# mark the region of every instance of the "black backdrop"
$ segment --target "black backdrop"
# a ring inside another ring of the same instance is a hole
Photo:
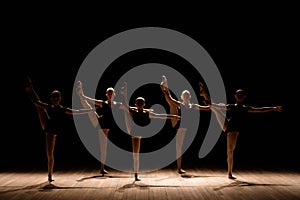
[[[239,88],[244,88],[248,93],[247,104],[259,106],[266,106],[283,105],[283,113],[272,113],[256,114],[249,117],[248,129],[240,134],[235,154],[238,167],[245,166],[279,168],[294,168],[299,169],[299,160],[297,156],[299,149],[296,125],[298,105],[293,103],[298,90],[294,89],[297,84],[297,79],[294,72],[297,66],[294,61],[296,53],[292,47],[297,44],[295,39],[296,31],[292,16],[283,17],[273,14],[265,15],[261,13],[257,18],[247,17],[246,13],[238,20],[234,18],[224,18],[216,20],[207,21],[203,19],[197,22],[196,15],[190,18],[180,19],[175,18],[155,19],[151,17],[144,20],[135,18],[128,20],[114,20],[106,21],[102,18],[96,16],[93,20],[77,17],[56,18],[46,17],[41,13],[37,16],[26,15],[6,22],[4,32],[2,86],[3,91],[1,100],[3,105],[1,144],[1,168],[44,167],[46,163],[44,134],[40,127],[35,108],[23,92],[24,80],[27,75],[31,77],[36,90],[43,101],[49,102],[49,93],[54,89],[59,89],[63,95],[62,104],[72,108],[72,92],[77,71],[85,58],[93,48],[109,37],[123,31],[134,28],[152,26],[163,27],[176,30],[191,37],[204,47],[216,64],[223,78],[229,102],[233,102],[233,92]],[[66,120],[65,132],[57,141],[55,152],[56,166],[61,167],[67,166],[98,165],[98,161],[90,155],[78,137],[72,118],[68,116]],[[110,86],[119,75],[126,72],[125,67],[120,70],[117,66],[125,63],[129,66],[136,66],[140,64],[151,62],[163,63],[171,67],[181,66],[184,62],[179,57],[160,50],[140,50],[129,54],[115,62],[116,67],[111,67],[109,72],[112,76],[103,80],[98,97],[103,98],[104,88]],[[204,126],[191,146],[184,155],[184,163],[193,165],[204,166],[211,164],[226,167],[226,137],[222,134],[213,150],[203,159],[198,159],[198,153],[205,131],[205,121]],[[157,86],[153,86],[151,95],[138,91],[149,100],[149,104],[164,100]],[[193,84],[197,84],[197,76],[183,70],[181,71]],[[157,93],[156,98],[152,96]]]

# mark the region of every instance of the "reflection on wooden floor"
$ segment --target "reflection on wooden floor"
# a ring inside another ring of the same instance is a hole
[[[284,199],[293,200],[300,199],[300,172],[290,171],[273,171],[261,170],[253,171],[245,170],[236,172],[237,179],[231,180],[227,178],[225,170],[207,169],[187,169],[188,171],[184,176],[178,175],[174,169],[163,169],[158,171],[139,174],[143,180],[135,182],[133,174],[113,170],[109,170],[110,173],[104,176],[100,175],[97,170],[85,169],[66,171],[56,171],[54,174],[55,181],[50,184],[47,181],[47,173],[44,171],[5,171],[0,172],[0,199],[20,199],[24,200],[43,199],[51,199],[55,200],[60,199],[95,199],[99,200],[106,199],[188,199],[214,199],[221,200],[226,199],[230,200],[241,199],[259,200],[272,199]]]

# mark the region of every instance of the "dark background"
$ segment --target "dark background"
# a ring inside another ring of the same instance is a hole
[[[271,169],[299,169],[299,145],[297,124],[298,114],[297,89],[298,83],[296,70],[299,64],[295,61],[299,51],[299,46],[297,42],[296,17],[292,11],[284,15],[277,11],[255,10],[245,12],[241,11],[232,16],[224,15],[214,20],[209,16],[200,19],[197,13],[193,16],[179,17],[175,14],[161,17],[138,15],[129,19],[125,19],[121,16],[114,20],[99,16],[74,17],[73,15],[63,15],[64,11],[46,14],[41,11],[34,13],[29,13],[13,18],[9,16],[4,25],[3,32],[2,94],[1,98],[3,107],[0,157],[1,161],[1,169],[46,168],[45,139],[38,120],[36,110],[24,92],[24,82],[27,75],[32,79],[34,86],[43,102],[49,102],[49,94],[54,89],[61,90],[63,97],[62,104],[72,108],[72,91],[77,71],[85,58],[93,48],[109,37],[126,30],[140,27],[153,26],[169,28],[178,31],[191,37],[204,47],[216,64],[223,78],[229,103],[233,101],[233,92],[240,87],[247,91],[247,99],[245,103],[256,106],[268,106],[283,105],[283,113],[267,113],[250,115],[247,130],[239,135],[235,156],[235,168],[243,167],[256,168],[265,167]],[[199,76],[181,69],[193,69],[181,57],[159,50],[142,50],[131,52],[116,61],[109,69],[110,77],[101,81],[98,98],[104,98],[104,88],[110,86],[122,72],[126,72],[126,66],[135,66],[150,62],[162,63],[178,69],[182,73],[196,86]],[[65,132],[57,140],[55,151],[55,167],[98,166],[98,161],[88,153],[78,136],[71,116],[66,116]],[[198,154],[205,132],[206,124],[205,119],[194,142],[185,154],[183,164],[193,166],[205,166],[214,165],[226,168],[226,137],[223,133],[213,150],[203,159],[198,159]],[[158,86],[154,86],[137,92],[146,97],[149,106],[156,101],[165,103]],[[144,147],[149,148],[154,141],[149,141]],[[203,113],[209,117],[210,113]],[[147,90],[148,94],[142,92]]]

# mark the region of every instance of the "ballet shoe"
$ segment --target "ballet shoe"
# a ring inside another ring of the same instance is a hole
[[[54,181],[53,177],[49,176],[48,177],[48,182],[50,183]]]
[[[103,174],[108,174],[108,171],[104,170],[106,169],[101,169],[103,170],[100,170],[100,174],[105,175]]]
[[[168,88],[167,80],[166,75],[165,77],[163,74],[162,79],[161,85],[162,85]]]
[[[186,171],[182,169],[178,169],[178,171],[176,171],[180,174],[182,174],[186,173]]]
[[[229,179],[234,179],[232,180],[236,179],[236,177],[230,174],[228,176]]]
[[[135,173],[135,181],[141,181],[141,178],[137,175],[139,174]]]

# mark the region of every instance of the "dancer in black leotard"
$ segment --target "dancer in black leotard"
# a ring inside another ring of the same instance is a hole
[[[215,114],[218,121],[223,130],[227,135],[227,154],[228,172],[227,174],[229,179],[235,179],[236,177],[232,175],[233,167],[233,157],[236,144],[239,133],[243,131],[244,125],[246,120],[245,119],[248,113],[256,113],[269,112],[274,111],[279,112],[283,111],[281,106],[267,107],[256,107],[243,104],[246,97],[244,90],[240,89],[236,90],[235,97],[236,103],[232,104],[227,104],[219,103],[221,104],[212,103],[210,98],[203,84],[200,84],[200,95],[203,96],[207,105],[211,105],[211,109]]]
[[[46,134],[46,150],[48,162],[48,181],[50,182],[54,181],[53,176],[52,178],[53,173],[54,163],[54,149],[57,135],[62,134],[62,127],[64,126],[63,119],[65,116],[65,114],[71,115],[80,114],[84,114],[93,112],[93,109],[80,109],[78,110],[65,107],[60,104],[62,99],[61,94],[58,90],[53,90],[50,97],[51,101],[51,104],[45,103],[40,100],[37,94],[33,88],[32,84],[29,78],[25,88],[25,90],[30,98],[37,108],[39,119],[42,127]]]
[[[124,97],[125,105],[129,108],[125,111],[128,111],[129,115],[128,116],[130,117],[125,118],[125,120],[128,132],[132,137],[132,141],[133,155],[134,165],[135,181],[139,181],[141,180],[138,175],[139,169],[139,159],[140,145],[142,137],[141,135],[144,134],[138,131],[138,126],[142,126],[142,127],[147,125],[151,122],[151,118],[168,119],[180,120],[180,116],[171,114],[162,114],[154,113],[153,110],[144,108],[146,104],[145,105],[145,100],[143,97],[139,97],[135,99],[135,107],[132,107],[128,105],[127,94],[127,83],[125,83],[123,88],[121,92]]]
[[[89,102],[94,104],[99,107],[95,113],[90,113],[89,116],[90,120],[95,128],[98,130],[99,138],[101,153],[101,162],[100,171],[101,175],[108,174],[108,172],[105,168],[105,164],[107,152],[107,138],[110,131],[116,124],[113,118],[112,109],[122,109],[122,104],[123,103],[114,101],[115,93],[114,88],[111,87],[107,88],[106,93],[107,100],[99,100],[88,97],[84,95],[83,90],[82,83],[79,81],[77,85],[77,93],[79,96],[81,100],[81,102],[84,108],[91,108],[91,106]]]
[[[196,112],[200,110],[210,110],[210,106],[205,106],[197,104],[192,103],[190,102],[191,96],[190,92],[187,90],[182,91],[181,96],[181,101],[174,99],[171,95],[168,87],[167,80],[166,76],[162,76],[161,89],[164,94],[165,98],[168,103],[170,107],[170,113],[178,115],[180,112],[181,116],[184,116],[189,116],[188,115],[193,116],[194,112]],[[182,169],[182,148],[185,136],[189,127],[189,125],[190,121],[183,118],[182,118],[180,122],[180,128],[178,122],[173,120],[172,123],[173,127],[177,129],[176,138],[176,149],[177,167],[177,171],[180,175],[181,174],[185,173],[186,171]],[[183,113],[187,112],[187,115]]]

